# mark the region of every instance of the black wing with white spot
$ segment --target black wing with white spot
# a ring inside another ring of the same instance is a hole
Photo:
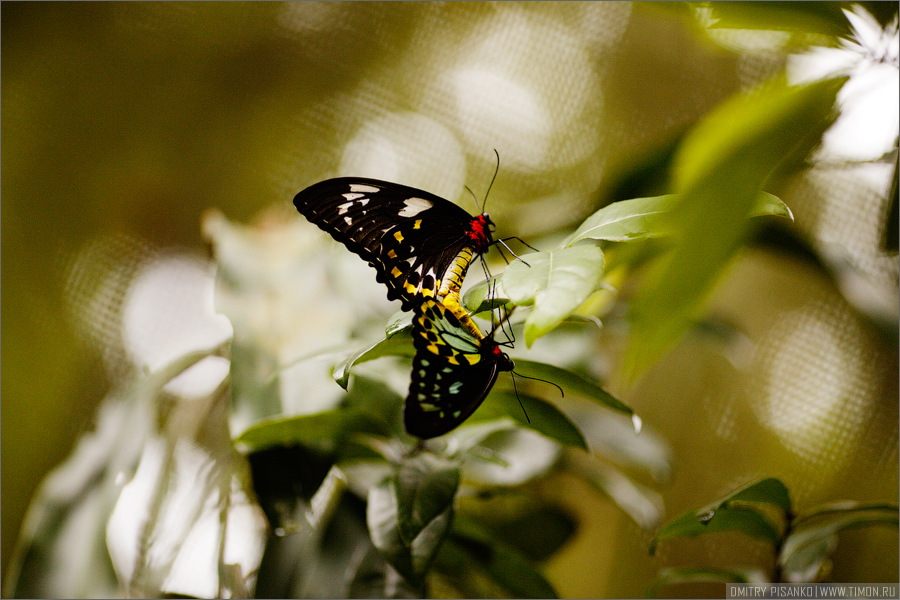
[[[388,285],[388,299],[401,299],[403,311],[419,304],[424,297],[437,297],[448,269],[457,262],[453,277],[461,282],[472,256],[481,254],[492,244],[491,233],[493,226],[486,214],[474,217],[453,203],[422,190],[378,180],[361,178],[337,178],[316,183],[294,196],[294,205],[301,214],[368,262],[377,270],[377,280]]]
[[[512,371],[513,363],[490,337],[479,339],[464,328],[454,314],[441,303],[432,299],[426,299],[416,308],[412,333],[416,350],[409,392],[404,409],[404,421],[407,432],[422,439],[427,439],[445,434],[460,425],[481,405],[493,386],[500,371]]]

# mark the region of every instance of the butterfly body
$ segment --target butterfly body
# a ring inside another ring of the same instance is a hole
[[[427,439],[447,433],[465,421],[481,404],[489,393],[501,371],[512,371],[514,364],[492,338],[470,332],[446,305],[434,299],[426,299],[416,308],[412,331],[414,345],[416,349],[410,386],[404,409],[404,422],[407,432],[422,439]]]
[[[317,183],[296,194],[293,204],[301,214],[368,262],[376,271],[378,281],[387,285],[389,300],[400,299],[403,311],[417,307],[426,297],[444,300],[466,329],[475,334],[479,331],[459,302],[459,294],[464,277],[471,262],[495,243],[492,237],[494,225],[487,214],[473,216],[449,201],[419,189],[373,179],[359,178],[334,178]]]

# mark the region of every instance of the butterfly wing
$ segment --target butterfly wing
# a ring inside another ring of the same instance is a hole
[[[368,262],[377,270],[377,280],[388,285],[388,299],[401,299],[403,310],[408,310],[419,303],[423,297],[436,296],[446,272],[461,251],[472,244],[472,223],[481,221],[453,203],[424,191],[401,185],[372,179],[356,178],[336,178],[314,184],[294,196],[294,205],[301,214]]]
[[[513,370],[512,362],[497,348],[497,344],[490,338],[479,339],[461,325],[456,316],[442,304],[432,299],[425,299],[416,310],[413,322],[413,337],[416,350],[409,392],[404,409],[404,421],[406,429],[411,435],[427,439],[447,433],[465,421],[482,403],[493,386],[501,370]]]

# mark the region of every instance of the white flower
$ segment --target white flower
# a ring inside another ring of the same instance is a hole
[[[790,57],[787,70],[789,81],[794,84],[805,83],[829,77],[845,75],[850,77],[837,97],[842,114],[823,138],[822,158],[830,160],[852,160],[861,161],[878,159],[893,149],[900,129],[898,115],[900,104],[900,79],[898,73],[898,23],[897,17],[883,30],[878,22],[860,6],[854,6],[853,11],[843,10],[853,30],[853,40],[841,39],[839,48],[813,48],[808,52]]]

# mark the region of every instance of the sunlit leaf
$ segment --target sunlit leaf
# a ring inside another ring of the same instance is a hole
[[[498,296],[498,288],[500,279],[496,276],[489,279],[483,280],[470,287],[463,296],[462,304],[470,314],[476,314],[493,309],[508,303],[509,299]]]
[[[387,339],[391,338],[398,333],[411,326],[412,322],[412,312],[397,311],[388,321],[385,327],[385,335]]]
[[[766,192],[760,192],[751,206],[749,214],[750,217],[773,216],[785,217],[793,221],[794,217],[792,212],[788,206],[778,197]]]
[[[353,353],[334,367],[332,375],[337,383],[346,390],[348,388],[351,369],[354,365],[373,360],[386,356],[397,356],[412,357],[415,352],[410,335],[393,335],[392,337],[386,338]]]
[[[665,216],[676,203],[676,195],[666,195],[657,197],[643,198],[619,201],[604,207],[586,219],[570,237],[564,242],[563,246],[571,246],[577,242],[586,239],[613,241],[627,241],[671,234],[671,228],[667,229],[665,225]]]
[[[498,432],[503,431],[508,431],[516,428],[515,422],[510,418],[503,418],[487,421],[472,421],[470,417],[463,425],[452,431],[448,435],[453,441],[453,446],[458,450],[453,454],[458,455],[467,451],[479,445],[486,439]]]
[[[257,450],[269,447],[299,444],[312,444],[336,441],[344,431],[351,428],[355,429],[364,427],[364,420],[358,412],[344,409],[337,409],[320,413],[268,420],[254,425],[243,432],[235,441],[253,450]]]
[[[528,347],[538,338],[551,330],[576,309],[598,288],[603,272],[603,254],[599,248],[588,244],[554,251],[531,254],[524,257],[530,266],[526,266],[521,260],[514,261],[503,274],[503,289],[512,301],[518,304],[534,304],[525,322],[525,340]]]
[[[670,213],[680,200],[677,195],[672,194],[662,196],[619,201],[604,207],[586,219],[572,235],[564,242],[563,246],[571,246],[581,240],[588,239],[623,242],[671,235],[673,231]],[[755,200],[748,216],[781,216],[793,219],[791,211],[780,199],[771,194],[761,192]]]
[[[790,555],[781,554],[783,558],[780,563],[782,579],[791,583],[814,582],[820,581],[822,577],[827,575],[831,567],[831,554],[837,549],[839,538],[838,534],[820,530],[816,535],[802,536],[802,542],[791,548]]]
[[[653,262],[642,286],[635,295],[631,314],[632,332],[623,365],[626,377],[632,379],[645,370],[683,334],[701,311],[718,278],[740,244],[749,226],[747,219],[761,188],[775,168],[790,158],[806,156],[815,146],[832,121],[835,98],[845,79],[820,82],[804,86],[788,86],[782,81],[773,82],[753,92],[736,96],[714,111],[687,136],[674,161],[673,183],[681,201],[672,209],[675,247]]]
[[[591,449],[592,453],[603,456],[630,470],[635,469],[645,473],[658,483],[664,483],[669,480],[672,469],[672,450],[663,438],[651,428],[638,430],[634,424],[635,414],[628,419],[617,413],[609,412],[585,411],[578,413],[577,422]]]

